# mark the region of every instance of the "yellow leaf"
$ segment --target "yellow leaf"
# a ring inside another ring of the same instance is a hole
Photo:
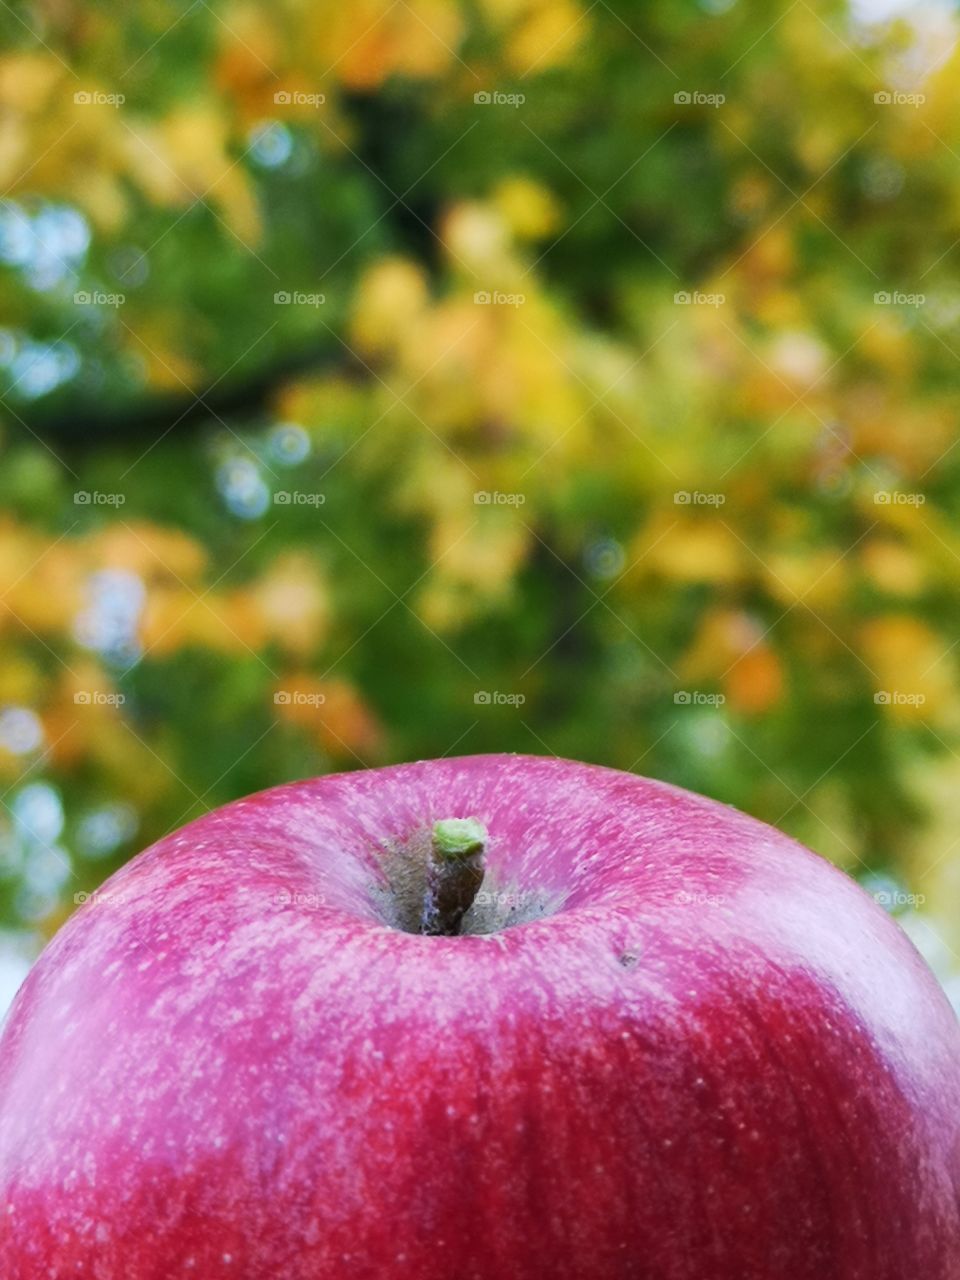
[[[0,59],[0,103],[14,113],[34,114],[48,106],[54,89],[59,84],[62,91],[66,89],[67,70],[60,62],[44,53],[33,53],[11,54]],[[71,96],[76,86],[70,89]]]
[[[746,713],[757,714],[767,711],[782,698],[784,679],[781,664],[775,652],[765,642],[760,641],[738,659],[727,674],[723,685],[732,710]]]
[[[148,579],[181,579],[187,582],[198,582],[207,566],[208,554],[204,547],[182,530],[156,525],[140,519],[106,526],[91,537],[89,543],[92,554],[102,565],[129,571]]]
[[[957,696],[954,685],[950,643],[918,619],[902,614],[891,614],[872,620],[861,629],[861,641],[864,659],[874,675],[877,701],[885,713],[896,719],[927,719],[940,720],[955,715]]]
[[[534,240],[551,234],[558,225],[560,213],[557,203],[547,188],[527,177],[520,175],[504,179],[496,188],[492,202],[515,238]]]
[[[507,41],[507,55],[514,70],[522,76],[535,70],[541,72],[566,60],[581,43],[589,38],[590,30],[584,9],[568,0],[544,0],[536,5],[531,5],[529,15]]]
[[[335,66],[338,78],[348,87],[358,89],[376,89],[391,73],[423,78],[439,75],[453,63],[463,34],[463,20],[457,7],[442,0],[407,0],[399,6],[390,0],[354,0],[351,4],[336,7],[312,6],[312,20],[303,33],[310,47],[318,49],[322,66]]]
[[[377,718],[358,691],[343,679],[321,679],[306,673],[292,673],[279,682],[274,691],[273,704],[277,716],[287,723],[313,732],[325,750],[338,758],[366,761],[372,755],[379,754],[383,746],[383,730]]]
[[[424,274],[420,267],[409,261],[399,258],[390,258],[373,267],[362,279],[355,301],[352,328],[352,339],[364,350],[373,352],[389,350],[398,344],[409,327],[424,310],[427,303],[427,286]]]
[[[891,594],[906,596],[916,595],[924,589],[928,576],[925,564],[914,551],[898,542],[886,538],[878,537],[867,542],[862,553],[862,564],[867,575],[879,589]]]
[[[744,551],[730,532],[720,520],[708,518],[660,517],[653,519],[645,530],[632,541],[631,560],[642,558],[638,573],[653,572],[672,580],[690,582],[731,582],[739,580],[743,575]]]
[[[464,264],[475,272],[502,271],[509,245],[509,235],[504,216],[491,205],[473,201],[458,203],[450,209],[441,224],[441,237],[456,265]]]
[[[278,558],[251,590],[252,599],[259,613],[266,635],[288,651],[305,655],[315,648],[321,640],[327,623],[328,605],[327,593],[316,563],[306,554],[292,552]]]

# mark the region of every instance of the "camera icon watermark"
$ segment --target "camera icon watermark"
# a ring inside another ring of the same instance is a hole
[[[274,693],[274,704],[280,706],[305,706],[315,708],[325,705],[326,697],[323,693],[298,690],[281,690]]]
[[[926,295],[922,293],[909,293],[897,290],[885,291],[874,292],[874,305],[886,305],[906,306],[917,308],[924,306],[927,300]]]
[[[516,108],[526,103],[526,96],[522,93],[505,93],[498,90],[486,91],[474,92],[473,100],[476,105],[504,105]]]
[[[698,290],[690,291],[683,290],[674,292],[673,299],[675,305],[688,305],[709,306],[717,308],[725,304],[727,298],[721,293],[706,293]]]
[[[73,304],[80,306],[103,306],[118,307],[123,306],[127,297],[121,293],[111,293],[95,290],[93,291],[78,291],[73,294]]]
[[[281,506],[304,506],[316,508],[325,504],[326,497],[324,493],[296,491],[278,491],[273,494],[273,504]]]
[[[325,894],[316,891],[290,890],[279,890],[274,894],[273,901],[276,906],[283,908],[296,908],[304,910],[317,910],[326,905],[327,899]]]
[[[680,890],[674,896],[674,902],[679,905],[690,905],[716,907],[722,906],[728,900],[727,895],[705,891],[692,892],[687,890]]]
[[[73,95],[73,101],[75,105],[85,106],[92,105],[106,105],[118,108],[124,104],[127,98],[121,93],[107,93],[96,90],[78,90]]]
[[[79,891],[73,895],[74,905],[111,906],[123,905],[132,900],[130,895],[122,892],[98,889],[93,891]]]
[[[675,705],[688,706],[707,706],[718,707],[726,704],[726,696],[721,693],[713,693],[697,690],[678,690],[673,693],[673,701]]]
[[[718,492],[707,492],[695,490],[696,491],[676,491],[673,496],[674,505],[712,506],[717,507],[724,505],[726,501],[726,495]]]
[[[502,909],[517,910],[534,900],[536,895],[530,892],[489,890],[481,889],[477,893],[474,899],[475,906],[494,906]]]
[[[518,492],[504,492],[496,490],[494,491],[474,491],[473,500],[475,505],[510,506],[518,507],[524,505],[526,501],[526,495]]]
[[[881,690],[874,693],[873,701],[876,705],[885,706],[902,706],[919,707],[924,705],[926,701],[926,695],[920,693],[895,690]]]
[[[97,690],[82,690],[74,692],[73,701],[76,706],[103,706],[118,707],[124,705],[126,701],[126,695],[116,692],[109,692]]]
[[[926,504],[927,499],[925,494],[918,492],[894,491],[875,491],[873,495],[873,501],[875,505],[904,506],[911,506],[918,507]]]
[[[121,493],[111,493],[99,491],[75,491],[73,495],[73,501],[75,505],[86,506],[111,506],[116,507],[123,506],[126,502],[126,495]]]
[[[305,106],[313,108],[318,108],[326,103],[326,95],[322,93],[309,93],[300,91],[280,90],[274,93],[273,98],[274,104],[278,106]]]
[[[322,293],[306,292],[295,290],[290,291],[283,290],[274,292],[273,299],[275,305],[286,305],[320,307],[326,303],[326,295]]]
[[[697,90],[691,91],[678,91],[674,93],[673,100],[676,105],[690,105],[709,106],[715,108],[722,106],[726,101],[726,96],[721,93],[708,93]]]
[[[526,696],[522,694],[497,691],[488,691],[483,690],[474,692],[473,699],[474,704],[480,706],[506,706],[519,707],[524,705],[526,701]]]
[[[873,100],[876,105],[902,105],[916,107],[926,103],[926,95],[919,93],[907,93],[895,90],[882,90],[874,93]]]
[[[871,895],[877,903],[887,911],[894,912],[912,908],[922,907],[927,901],[926,895],[919,893],[910,893],[895,887],[875,889]]]
[[[475,305],[509,306],[517,308],[523,305],[526,301],[526,296],[521,293],[510,293],[499,291],[478,290],[474,293],[473,300]]]

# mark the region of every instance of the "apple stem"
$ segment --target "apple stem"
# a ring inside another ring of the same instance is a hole
[[[433,827],[420,932],[430,936],[457,936],[463,919],[473,902],[484,878],[484,854],[487,838],[485,827],[475,818],[458,819],[452,818],[436,822]]]

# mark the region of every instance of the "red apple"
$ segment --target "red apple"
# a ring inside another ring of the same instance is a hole
[[[850,879],[776,831],[722,805],[634,775],[552,759],[491,756],[429,762],[294,783],[236,802],[160,841],[117,874],[56,936],[18,994],[0,1041],[0,1276],[6,1280],[913,1280],[960,1278],[960,1031],[945,997],[903,933]],[[467,851],[484,877],[476,902],[444,907],[451,928],[435,937],[413,932],[430,916],[431,825],[445,819],[478,819],[443,829],[481,831]]]

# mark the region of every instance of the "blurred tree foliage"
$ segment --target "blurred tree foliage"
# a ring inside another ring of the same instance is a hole
[[[926,896],[927,952],[956,938],[958,665],[956,595],[960,566],[956,372],[960,355],[960,122],[955,15],[945,7],[881,13],[836,3],[525,0],[363,0],[347,5],[145,1],[130,8],[41,0],[9,7],[0,70],[0,771],[0,884],[5,919],[53,929],[81,891],[161,832],[237,795],[294,777],[415,757],[493,750],[553,752],[653,774],[722,798],[783,827],[857,873],[887,871]]]

